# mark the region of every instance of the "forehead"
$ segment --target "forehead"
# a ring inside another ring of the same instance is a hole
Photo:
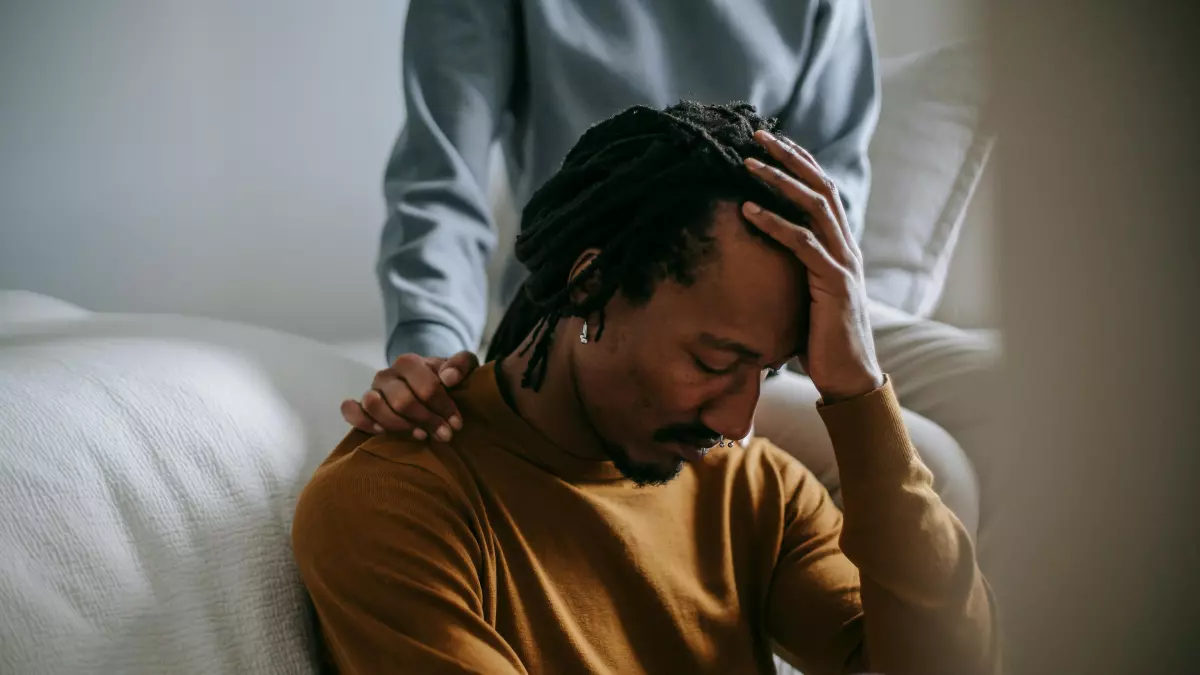
[[[792,253],[751,232],[753,226],[744,221],[736,204],[723,202],[716,206],[712,231],[716,254],[701,264],[691,285],[683,286],[669,281],[661,284],[652,297],[650,305],[655,305],[663,318],[670,317],[671,325],[666,329],[697,337],[704,333],[739,342],[762,354],[771,362],[794,354],[801,338],[801,302],[807,302],[806,277],[803,267]]]

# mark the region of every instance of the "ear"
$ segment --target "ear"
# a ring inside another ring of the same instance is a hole
[[[594,262],[600,253],[600,249],[590,248],[582,252],[573,265],[569,276],[568,283],[573,284],[580,274]],[[599,285],[598,275],[593,275],[584,286],[573,288],[571,300],[574,303],[579,303],[586,299],[591,293],[595,292]]]

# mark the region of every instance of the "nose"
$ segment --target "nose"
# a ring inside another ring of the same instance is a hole
[[[740,378],[738,382],[709,401],[702,410],[700,418],[705,425],[730,440],[740,440],[749,435],[753,427],[753,418],[761,392],[761,378],[752,376]]]

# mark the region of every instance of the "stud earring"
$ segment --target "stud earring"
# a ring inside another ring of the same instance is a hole
[[[722,436],[719,441],[718,446],[723,448],[727,446],[726,445],[724,437]]]
[[[588,343],[587,330],[588,330],[586,321],[584,319],[580,336],[580,341],[583,345]]]

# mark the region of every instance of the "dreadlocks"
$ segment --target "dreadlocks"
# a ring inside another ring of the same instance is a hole
[[[741,162],[748,156],[781,167],[753,138],[755,130],[777,131],[777,120],[761,118],[750,104],[706,105],[685,100],[662,111],[637,105],[591,127],[570,151],[558,172],[535,193],[524,209],[514,254],[530,273],[499,324],[486,358],[491,361],[512,354],[531,333],[532,356],[522,379],[523,387],[541,388],[557,323],[562,317],[599,315],[593,340],[600,340],[604,330],[604,307],[618,290],[634,304],[648,301],[657,283],[669,277],[684,285],[693,283],[695,267],[712,249],[712,217],[717,201],[754,201],[796,223],[808,224],[805,214],[753,177]],[[601,252],[568,284],[570,272],[581,254],[592,247]],[[576,290],[589,289],[581,301]]]

